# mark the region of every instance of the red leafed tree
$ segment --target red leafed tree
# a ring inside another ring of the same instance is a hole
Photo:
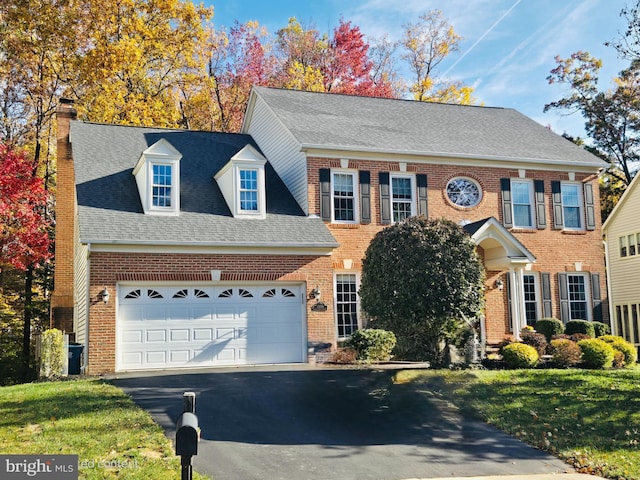
[[[341,19],[339,25],[334,31],[328,50],[328,61],[323,69],[326,92],[368,96],[387,97],[391,98],[395,96],[394,90],[391,84],[382,78],[377,82],[373,80],[372,71],[374,65],[368,55],[369,46],[364,39],[364,35],[358,26],[352,26],[350,21],[346,22]]]
[[[25,270],[50,259],[48,225],[44,215],[47,201],[47,195],[44,188],[43,180],[35,175],[33,164],[24,153],[17,152],[4,145],[0,144],[0,265],[8,265],[21,270]]]

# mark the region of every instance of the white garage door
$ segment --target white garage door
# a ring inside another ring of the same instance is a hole
[[[306,351],[306,330],[303,318],[304,300],[301,286],[264,285],[260,286],[161,286],[118,286],[117,342],[117,370],[162,369],[166,368],[226,365],[303,362]]]

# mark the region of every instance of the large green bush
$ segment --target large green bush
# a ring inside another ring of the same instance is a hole
[[[569,335],[578,334],[586,334],[591,338],[595,338],[595,329],[593,323],[585,320],[572,320],[566,323],[565,329],[565,333]]]
[[[553,361],[558,367],[565,368],[574,366],[580,363],[582,356],[582,352],[577,343],[569,339],[553,339],[550,343],[551,353]]]
[[[521,343],[512,343],[505,346],[502,350],[503,359],[507,366],[511,368],[530,368],[536,366],[539,360],[539,356],[537,350],[532,346]]]
[[[599,339],[592,338],[590,339],[579,340],[578,345],[582,352],[582,358],[583,364],[586,368],[601,369],[611,368],[614,360],[615,352],[614,348],[609,344],[604,341]]]
[[[595,332],[595,336],[596,338],[610,334],[611,330],[609,325],[602,322],[593,321],[592,323],[594,327]]]
[[[345,346],[352,348],[357,352],[357,356],[359,360],[370,361],[386,361],[390,359],[392,351],[396,344],[396,337],[394,333],[383,329],[361,329],[353,333],[349,339],[345,342]]]
[[[378,232],[368,246],[363,261],[360,294],[362,308],[371,320],[370,326],[394,332],[397,339],[397,345],[394,351],[398,358],[406,360],[426,360],[435,365],[445,364],[444,346],[459,343],[456,339],[465,334],[464,325],[471,323],[482,312],[484,305],[484,268],[473,241],[460,225],[447,219],[428,219],[423,216],[414,216],[394,224]]]
[[[564,333],[565,326],[561,320],[554,318],[544,318],[537,321],[534,326],[536,332],[543,334],[546,338],[547,342],[550,343],[553,336]]]
[[[624,366],[631,366],[636,363],[638,358],[636,349],[634,345],[624,339],[623,337],[610,335],[604,335],[598,338],[609,344],[616,350],[620,352],[624,355]]]

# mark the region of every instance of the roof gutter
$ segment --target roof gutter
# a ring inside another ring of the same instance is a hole
[[[603,168],[607,163],[599,160],[592,162],[568,162],[560,160],[522,157],[516,157],[493,155],[481,155],[462,153],[441,152],[429,151],[395,150],[388,150],[365,147],[332,145],[322,144],[300,144],[301,151],[308,154],[312,151],[325,152],[335,152],[336,157],[350,156],[350,152],[367,153],[381,155],[403,155],[413,157],[434,157],[477,160],[487,160],[499,162],[508,162],[527,163],[543,165],[553,164],[565,167]]]

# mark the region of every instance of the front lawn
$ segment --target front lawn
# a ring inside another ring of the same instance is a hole
[[[640,368],[630,370],[538,370],[408,371],[400,372],[395,379],[397,383],[416,382],[423,394],[441,396],[460,408],[464,414],[474,416],[545,451],[551,452],[583,472],[619,480],[640,479]]]
[[[171,479],[180,478],[180,459],[174,455],[172,443],[146,412],[136,406],[130,398],[119,389],[100,380],[92,379],[73,380],[24,384],[0,388],[0,454],[78,454],[80,479]],[[193,478],[205,478],[195,474]]]

